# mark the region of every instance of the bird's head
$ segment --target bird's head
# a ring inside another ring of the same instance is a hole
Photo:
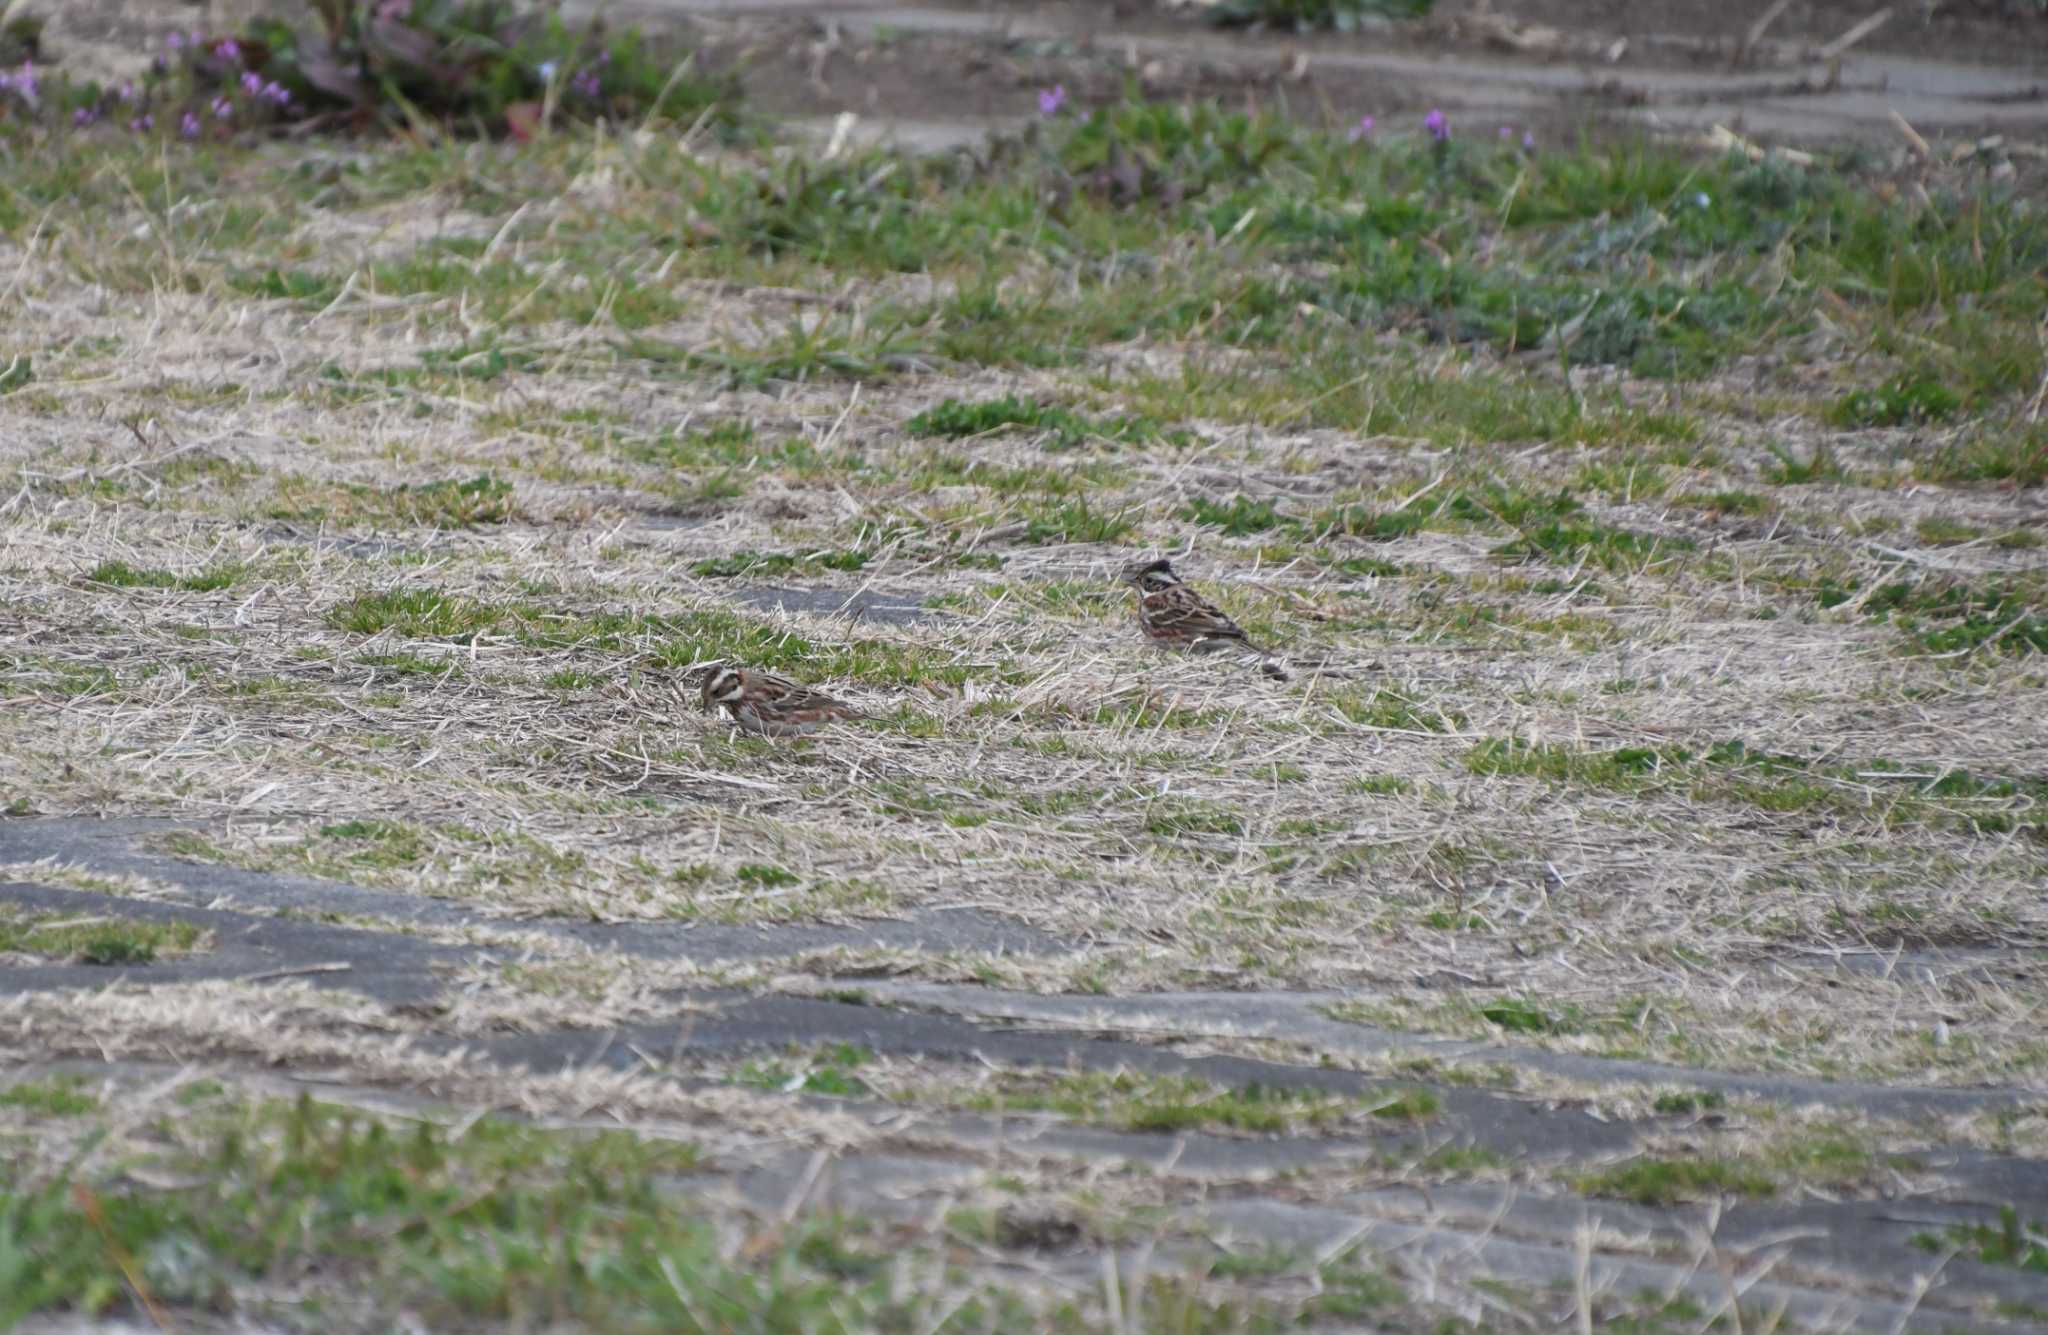
[[[1181,582],[1166,558],[1131,564],[1122,571],[1121,580],[1142,592],[1147,592],[1172,586]]]

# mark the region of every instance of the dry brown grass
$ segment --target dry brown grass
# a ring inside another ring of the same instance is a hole
[[[742,390],[617,359],[606,323],[490,326],[463,293],[385,297],[363,283],[321,308],[244,296],[226,281],[238,251],[114,241],[135,219],[52,220],[0,254],[40,360],[34,385],[0,402],[0,800],[26,812],[227,818],[171,851],[460,899],[497,914],[718,921],[842,920],[970,906],[1012,915],[1075,943],[1060,961],[905,959],[902,969],[1041,989],[1346,988],[1401,1025],[1484,1035],[1474,1004],[1512,995],[1597,1022],[1534,1041],[1698,1062],[1926,1080],[2041,1082],[2040,977],[1906,968],[1843,980],[1810,966],[1828,950],[2037,942],[2046,926],[2039,797],[1915,800],[1914,787],[1955,770],[2034,781],[2048,771],[2048,694],[2039,658],[1904,651],[1894,626],[1814,603],[1810,586],[1930,572],[2033,579],[2044,525],[2039,492],[1904,485],[1887,471],[1903,433],[1833,431],[1790,411],[1746,411],[1741,380],[1683,400],[1699,444],[1428,443],[1194,419],[1189,447],[1050,455],[1014,434],[949,445],[906,434],[904,421],[937,401],[1031,392],[1115,409],[1121,377],[1199,360],[1190,347],[1129,345],[1067,372],[931,371],[858,387],[840,380]],[[1448,525],[1385,544],[1338,538],[1311,550],[1196,528],[1179,513],[1189,498],[1245,494],[1302,514],[1350,489],[1394,501],[1489,481],[1536,495],[1577,486],[1595,523],[1684,542],[1613,570],[1582,560],[1504,566],[1499,532]],[[746,741],[677,705],[674,672],[734,629],[810,639],[813,673],[848,639],[870,646],[867,673],[825,683],[884,717],[795,746]],[[480,217],[435,188],[395,206],[276,204],[283,249],[349,272],[436,238],[498,238],[545,285],[559,201]],[[1139,547],[1187,553],[1186,572],[1298,664],[1285,688],[1229,662],[1155,659],[1132,635],[1112,572]],[[1828,771],[1783,807],[1713,769],[1602,782],[1472,772],[1474,745],[1509,737],[1589,754],[1739,741]],[[777,337],[792,305],[784,288],[653,276],[689,301],[686,318],[645,332],[689,347]],[[806,445],[824,464],[744,470],[737,496],[702,490],[718,469],[648,461],[664,432],[744,421],[762,446]],[[1089,506],[1133,517],[1125,541],[1029,544],[1025,525],[1054,493],[992,484],[1007,469],[1040,469],[1047,486],[1087,464]],[[742,606],[730,592],[761,583],[943,603],[909,626]],[[352,598],[426,588],[485,617],[469,635],[337,627]],[[534,361],[498,379],[367,379],[493,337]],[[502,521],[445,528],[418,489],[486,474],[510,484]],[[705,558],[863,549],[869,563],[728,580],[691,573]],[[1777,486],[1770,446],[1806,458],[1825,444],[1851,480]],[[850,322],[908,284],[847,283],[802,319]],[[107,561],[183,578],[232,569],[220,589],[109,585],[90,576]],[[1445,970],[1475,981],[1454,1005],[1414,984]],[[1723,515],[1686,497],[1747,491],[1757,512]],[[1400,562],[1401,576],[1349,573],[1328,563],[1352,555]],[[920,471],[943,452],[980,471],[938,484]],[[1484,368],[1432,352],[1433,375],[1454,382]],[[1596,464],[1632,477],[1616,493],[1585,489]],[[1655,404],[1663,388],[1622,381],[1623,396]]]

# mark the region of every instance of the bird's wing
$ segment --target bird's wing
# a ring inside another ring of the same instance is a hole
[[[1180,584],[1147,596],[1146,602],[1154,625],[1188,635],[1243,639],[1244,633],[1231,618],[1187,585]]]

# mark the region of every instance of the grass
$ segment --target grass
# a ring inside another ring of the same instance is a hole
[[[1336,1096],[1256,1084],[1228,1088],[1194,1077],[1168,1077],[1121,1072],[1110,1074],[1078,1074],[1051,1078],[1020,1076],[1005,1080],[998,1092],[970,1095],[964,1105],[979,1110],[1048,1111],[1076,1120],[1145,1132],[1204,1130],[1273,1134],[1301,1134],[1353,1119],[1375,1117],[1398,1121],[1427,1120],[1439,1110],[1435,1096],[1422,1089],[1396,1090],[1382,1096],[1356,1097]]]
[[[211,592],[231,587],[241,573],[238,568],[231,565],[218,566],[190,575],[179,575],[167,570],[138,568],[119,560],[108,560],[94,567],[85,577],[87,582],[121,588],[174,589],[193,592]]]
[[[206,931],[193,923],[110,919],[90,915],[28,914],[0,911],[0,953],[15,952],[82,964],[114,967],[152,964],[161,954],[182,954],[200,948]]]
[[[1613,1197],[1648,1206],[1665,1206],[1720,1197],[1756,1198],[1773,1196],[1778,1188],[1775,1180],[1768,1174],[1734,1161],[1718,1159],[1684,1159],[1647,1157],[1577,1177],[1573,1185],[1586,1194]]]
[[[577,1320],[609,1327],[646,1321],[672,1329],[714,1329],[736,1321],[781,1329],[860,1330],[910,1319],[925,1300],[897,1296],[885,1277],[887,1250],[843,1223],[807,1224],[771,1251],[746,1262],[726,1260],[702,1211],[664,1186],[698,1166],[693,1147],[615,1132],[544,1132],[501,1117],[475,1120],[455,1136],[427,1121],[400,1128],[304,1098],[295,1103],[206,1110],[159,1158],[157,1171],[198,1185],[145,1188],[114,1180],[33,1180],[10,1168],[0,1180],[0,1317],[12,1322],[38,1312],[110,1313],[127,1307],[126,1258],[137,1258],[158,1303],[204,1306],[262,1286],[288,1276],[313,1283],[327,1302],[361,1304],[367,1312],[411,1312],[432,1323],[529,1323],[575,1312]],[[981,1320],[1019,1321],[1017,1300],[997,1292],[955,1294]]]
[[[101,1105],[99,1097],[85,1091],[85,1081],[77,1077],[53,1077],[48,1079],[16,1082],[0,1088],[0,1109],[14,1109],[34,1116],[50,1118],[69,1118],[82,1116],[97,1111]]]
[[[1094,998],[1273,991],[1381,997],[1347,1018],[1491,1046],[1910,1085],[2012,1085],[2048,1067],[2037,980],[2002,970],[1930,997],[1910,955],[1889,973],[1833,965],[1905,944],[2022,952],[2043,942],[2042,428],[2032,420],[2047,251],[2029,163],[2010,193],[1936,162],[1873,175],[1830,155],[1806,172],[1634,138],[1597,138],[1526,154],[1464,132],[1445,150],[1179,98],[1075,107],[977,155],[598,133],[233,147],[0,139],[9,290],[37,317],[32,375],[0,401],[0,730],[3,819],[131,814],[175,823],[154,848],[255,870],[324,877],[490,913],[489,1023],[599,1022],[695,985],[862,993],[878,977]],[[1432,1121],[1432,1096],[1400,1089],[1362,1098],[1141,1075],[999,1070],[940,1094],[1144,1132],[1359,1137]],[[620,1324],[646,1268],[624,1249],[616,1298],[492,1231],[472,1298],[439,1286],[454,1219],[497,1217],[483,1162],[468,1197],[394,1194],[422,1223],[376,1215],[394,1255],[338,1257],[351,1293],[391,1280],[428,1324]],[[1118,568],[1168,554],[1295,674],[1276,683],[1242,660],[1157,655],[1137,641]],[[916,1094],[903,1062],[804,1043],[718,1068],[717,1107],[772,1105],[801,1144],[818,1098]],[[717,657],[815,682],[875,716],[795,743],[738,736],[691,708],[685,669]],[[1887,1170],[1820,1141],[1697,1170],[1665,1150],[1603,1191],[1704,1197]],[[804,949],[705,964],[694,955],[589,960],[558,928],[800,924]],[[857,1229],[767,1293],[741,1251],[695,1252],[663,1226],[639,1236],[763,1303],[889,1252]],[[1370,1279],[1321,1276],[1330,1320],[1406,1319]],[[230,1173],[192,1209],[324,1209]],[[589,1193],[638,1189],[620,1174],[533,1207],[625,1237]],[[1641,1098],[1658,1136],[1719,1113],[1704,1094]],[[366,1020],[375,1042],[318,1060],[371,1084],[399,1044]],[[982,952],[922,928],[994,920],[1033,947]],[[458,1015],[376,1012],[380,1025],[467,1042]],[[490,1283],[516,1301],[564,1285],[588,1310],[487,1310]],[[1101,1172],[1106,1213],[1179,1181]],[[1416,1150],[1400,1171],[1515,1171]],[[1302,1296],[1308,1272],[1218,1280]],[[285,1123],[259,1121],[244,1150],[273,1155]],[[419,1181],[470,1172],[454,1143]],[[103,1244],[71,1233],[108,1296]],[[289,1255],[263,1277],[277,1293],[304,1278]],[[164,1061],[212,1051],[169,1034]],[[83,947],[51,929],[41,961]],[[1470,1080],[1455,1064],[1395,1079]]]
[[[2040,1222],[2025,1222],[2015,1206],[2001,1205],[1997,1224],[1961,1224],[1953,1226],[1942,1233],[1917,1235],[1916,1241],[1930,1251],[1942,1251],[1954,1246],[1984,1264],[2013,1267],[2025,1271],[2048,1274],[2048,1227]]]

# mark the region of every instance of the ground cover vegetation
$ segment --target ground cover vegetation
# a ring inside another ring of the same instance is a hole
[[[0,123],[0,806],[11,818],[122,814],[183,820],[157,844],[180,856],[453,900],[511,918],[746,924],[880,919],[974,907],[1077,944],[1063,954],[844,951],[686,980],[631,958],[531,960],[480,983],[504,1013],[560,991],[619,1000],[620,1014],[681,980],[858,997],[861,977],[880,973],[1025,992],[1347,991],[1332,1019],[1676,1066],[1888,1081],[2039,1084],[2048,878],[2048,227],[2038,182],[1838,153],[1807,167],[1634,137],[1573,142],[1415,125],[1333,126],[1134,96],[1098,106],[1043,97],[1029,124],[970,152],[919,155],[856,145],[829,152],[754,117],[684,51],[537,27],[430,100],[410,73],[447,56],[332,5],[307,34],[204,34],[167,55],[157,84],[54,94],[45,73]],[[317,1106],[228,1100],[149,1131],[154,1166],[133,1186],[56,1160],[0,1180],[0,1319],[147,1293],[200,1308],[307,1277],[317,1253],[432,1319],[600,1322],[651,1313],[712,1328],[743,1309],[808,1329],[920,1323],[905,1267],[946,1275],[945,1248],[896,1258],[884,1225],[794,1228],[750,1244],[679,1208],[660,1182],[692,1171],[691,1150],[632,1137],[561,1136],[512,1122],[409,1130]],[[1438,1095],[1403,1080],[1381,1096],[1323,1095],[1155,1075],[909,1077],[857,1048],[695,1071],[727,1097],[897,1098],[918,1107],[1055,1116],[1118,1131],[1275,1136],[1427,1127]],[[1727,1153],[1681,1149],[1546,1176],[1560,1190],[1649,1204],[1863,1188],[1910,1171],[1913,1136],[1778,1126]],[[1233,1306],[1168,1285],[1187,1330],[1358,1315],[1407,1299],[1345,1258],[1232,1256]],[[1155,657],[1137,640],[1115,572],[1160,551],[1292,667],[1275,683],[1229,658]],[[874,716],[797,744],[737,737],[678,698],[680,674],[716,657],[822,684]],[[0,953],[143,966],[205,950],[199,930],[0,917]],[[1042,1294],[957,1278],[942,1291],[968,1328],[1021,1326],[1062,1310]],[[2039,1268],[2038,1233],[2014,1219],[1929,1235],[2004,1263]],[[953,1244],[1000,1248],[1033,1235],[991,1204],[950,1220]],[[68,1086],[0,1105],[0,1116],[93,1120]],[[454,43],[455,8],[418,4],[408,29]],[[1507,1171],[1480,1153],[1427,1159],[1439,1178]],[[1074,1225],[1104,1237],[1137,1227],[1122,1200]]]

